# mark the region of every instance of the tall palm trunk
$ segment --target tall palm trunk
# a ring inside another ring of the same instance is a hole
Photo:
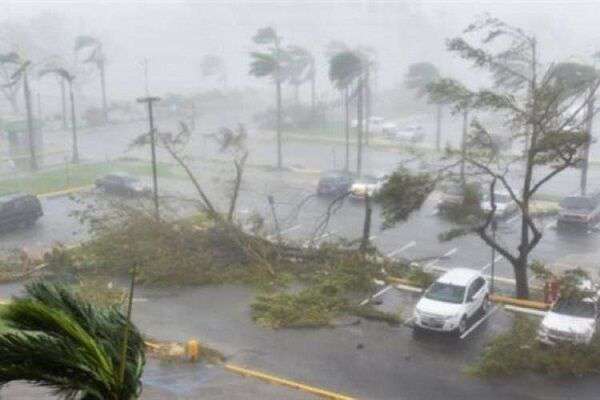
[[[277,113],[277,121],[276,125],[277,133],[276,131],[277,137],[277,165],[278,169],[282,169],[282,137],[281,139],[282,131],[282,101],[281,80],[278,78],[276,81],[276,91]]]
[[[72,162],[76,164],[79,163],[78,138],[77,133],[76,120],[75,105],[73,89],[71,80],[69,83],[69,93],[71,113],[72,142]]]
[[[108,111],[106,95],[106,90],[105,69],[105,65],[103,60],[101,61],[100,61],[98,65],[100,72],[101,85],[102,103],[102,108],[104,123],[108,123]]]
[[[26,110],[26,114],[28,134],[28,142],[30,154],[30,166],[31,170],[36,171],[38,168],[38,163],[36,155],[35,133],[33,123],[33,116],[31,100],[31,94],[29,84],[27,69],[25,68],[23,72],[23,85],[25,102]]]
[[[369,194],[367,192],[365,199],[365,215],[363,223],[363,232],[360,247],[360,251],[364,253],[368,250],[370,240],[371,222],[372,216],[371,199]]]
[[[357,99],[357,175],[360,176],[362,172],[362,162],[363,140],[363,82],[361,78],[358,82]]]
[[[369,146],[370,134],[370,120],[372,109],[372,102],[371,104],[372,99],[371,95],[370,78],[370,68],[367,68],[365,75],[364,89],[365,101],[365,142],[366,146]]]
[[[441,146],[441,135],[442,113],[442,106],[443,105],[439,104],[436,107],[436,150],[440,152]]]
[[[349,96],[349,89],[347,86],[344,90],[344,97],[343,102],[344,100],[345,116],[345,171],[348,172],[349,170],[350,143],[350,119]]]
[[[65,81],[63,78],[59,78],[60,82],[61,100],[62,121],[62,125],[63,129],[67,130],[67,120],[66,99],[66,94]]]

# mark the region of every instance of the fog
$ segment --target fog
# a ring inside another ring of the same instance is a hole
[[[90,33],[103,41],[108,61],[107,82],[112,99],[130,99],[144,91],[143,59],[149,59],[149,85],[153,93],[178,92],[188,93],[203,88],[214,86],[214,82],[203,80],[198,66],[204,54],[222,55],[228,71],[228,84],[232,87],[267,87],[268,83],[248,76],[248,53],[254,49],[251,37],[259,27],[272,26],[277,29],[285,44],[296,44],[306,47],[316,55],[320,68],[318,76],[319,91],[331,90],[326,77],[325,45],[333,40],[343,41],[350,46],[371,46],[376,50],[378,67],[378,82],[381,87],[389,87],[401,81],[408,65],[415,62],[428,61],[438,65],[443,74],[460,78],[469,72],[469,68],[445,51],[444,39],[458,34],[476,17],[488,12],[537,35],[543,55],[550,61],[587,58],[600,47],[600,34],[596,28],[597,2],[501,1],[451,1],[447,2],[305,1],[258,2],[240,1],[107,1],[89,2],[4,0],[0,6],[1,20],[18,24],[31,25],[47,20],[34,34],[42,43],[45,38],[55,51],[70,51],[74,36]],[[7,41],[5,37],[0,46],[7,49]]]

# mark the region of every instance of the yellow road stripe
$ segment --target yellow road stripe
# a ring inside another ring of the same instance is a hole
[[[224,367],[228,370],[235,373],[245,376],[253,377],[273,384],[285,386],[315,395],[322,398],[336,400],[355,400],[355,398],[311,386],[281,378],[268,374],[230,364],[226,364]]]
[[[58,191],[39,194],[38,197],[45,198],[49,198],[67,195],[89,189],[93,188],[95,186],[90,184],[91,185],[87,185],[76,187],[71,188]]]

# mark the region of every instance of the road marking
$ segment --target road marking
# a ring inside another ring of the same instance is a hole
[[[302,226],[299,224],[293,226],[280,231],[280,234],[283,234],[291,232],[291,231],[299,229]],[[265,237],[269,240],[270,240],[276,237],[277,237],[277,233],[273,234],[270,234]]]
[[[458,248],[453,248],[441,256],[433,260],[424,266],[423,269],[425,270],[433,268],[437,262],[438,262],[443,258],[447,258],[451,256],[457,252],[458,250]]]
[[[516,215],[512,217],[506,221],[506,224],[510,224],[516,220],[520,215],[521,214],[516,214]]]
[[[492,316],[499,308],[500,307],[496,306],[486,314],[474,324],[465,332],[460,336],[460,340],[465,338],[479,326],[486,320]]]
[[[430,214],[431,217],[435,216],[439,213],[439,209],[437,209]]]
[[[252,370],[231,364],[225,364],[224,368],[229,371],[239,374],[245,377],[251,377],[268,382],[269,383],[288,387],[312,394],[321,398],[333,400],[356,400],[352,397],[334,392],[311,386],[301,383],[281,378],[268,374],[254,370]]]
[[[376,240],[374,239],[377,239],[377,236],[375,235],[371,236],[369,238],[370,241]]]
[[[550,229],[555,227],[557,223],[557,221],[552,221],[546,225],[545,228],[546,229]]]
[[[308,240],[304,242],[303,247],[306,247],[310,245],[311,243],[314,244],[336,233],[336,231],[335,230],[326,233],[318,237],[313,240]]]
[[[482,272],[483,272],[487,269],[491,267],[491,263],[488,263],[479,270]],[[503,259],[503,256],[499,255],[494,259],[495,264]]]
[[[387,257],[392,257],[412,247],[416,246],[416,241],[412,241],[398,249],[395,250],[387,254]]]
[[[379,291],[373,295],[364,300],[360,303],[360,306],[364,306],[365,305],[371,300],[376,298],[380,296],[391,289],[392,287],[392,285],[387,285],[387,286]]]

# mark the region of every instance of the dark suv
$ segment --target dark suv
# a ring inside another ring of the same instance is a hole
[[[20,193],[8,194],[0,197],[0,230],[5,231],[17,228],[23,226],[27,227],[33,225],[43,214],[41,204],[38,198],[33,195]]]
[[[322,173],[319,180],[317,188],[317,195],[340,195],[349,192],[354,180],[353,175],[344,171],[327,171]]]
[[[560,203],[560,209],[558,219],[558,227],[574,226],[586,228],[590,228],[597,224],[600,220],[600,191],[587,196],[568,196],[562,199]]]
[[[147,195],[151,192],[150,188],[141,182],[134,176],[124,173],[112,173],[96,180],[95,183],[96,187],[106,192],[118,195],[133,196],[142,196]]]

